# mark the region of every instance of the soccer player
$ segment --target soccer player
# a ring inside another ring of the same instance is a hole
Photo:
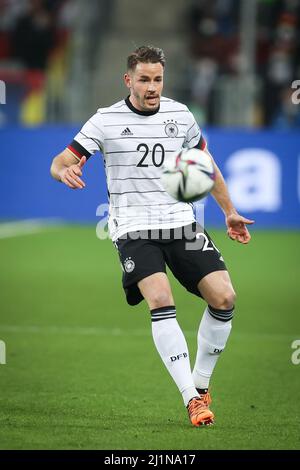
[[[196,221],[191,204],[176,201],[166,193],[161,183],[162,164],[169,154],[183,148],[198,148],[208,153],[207,145],[192,114],[185,105],[162,96],[165,61],[162,49],[144,45],[131,53],[127,60],[127,71],[124,76],[125,84],[129,90],[129,96],[107,108],[100,108],[85,124],[68,147],[53,160],[51,171],[53,177],[73,189],[83,189],[85,184],[82,178],[83,168],[87,160],[99,150],[103,155],[109,194],[109,231],[123,266],[123,285],[128,303],[133,306],[145,299],[150,310],[153,340],[161,358],[176,384],[181,394],[192,424],[196,426],[213,424],[214,414],[210,409],[211,397],[208,389],[211,376],[220,354],[224,349],[230,333],[234,309],[235,293],[222,256],[209,236]],[[188,291],[204,299],[207,304],[198,329],[198,347],[194,367],[191,371],[188,349],[184,335],[177,321],[175,304],[166,271],[167,264],[177,279]],[[246,226],[254,222],[239,215],[233,205],[220,170],[214,162],[216,178],[212,194],[224,213],[229,237],[245,245],[251,238]],[[195,242],[201,239],[203,243],[195,249],[187,249],[187,241],[191,242],[191,236]]]

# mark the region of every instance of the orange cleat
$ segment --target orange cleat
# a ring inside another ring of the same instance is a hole
[[[212,400],[208,391],[207,393],[199,396],[200,397],[195,397],[190,400],[187,406],[189,417],[192,424],[197,427],[204,425],[212,425],[214,422],[214,414],[210,411],[209,406]]]

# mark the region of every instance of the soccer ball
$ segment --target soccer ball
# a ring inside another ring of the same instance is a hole
[[[192,202],[203,198],[213,189],[215,178],[215,174],[212,161],[208,154],[198,149],[194,148],[192,149],[185,149],[172,153],[165,161],[163,166],[162,183],[167,193],[177,200],[184,202]]]

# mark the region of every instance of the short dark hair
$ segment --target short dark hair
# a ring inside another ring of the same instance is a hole
[[[134,70],[136,66],[139,62],[146,63],[160,63],[164,68],[165,64],[165,56],[163,50],[159,48],[152,46],[141,46],[134,51],[128,56],[127,61],[127,70]]]

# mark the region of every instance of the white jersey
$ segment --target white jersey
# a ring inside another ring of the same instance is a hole
[[[203,149],[205,142],[201,136],[201,132],[192,114],[184,104],[162,97],[160,103],[160,108],[152,112],[142,112],[133,107],[128,98],[106,108],[100,108],[84,125],[68,148],[78,157],[93,155],[98,149],[102,153],[105,167],[109,197],[109,214],[108,225],[111,238],[115,240],[126,233],[139,230],[173,228],[184,226],[195,221],[192,205],[176,201],[164,189],[161,182],[162,166],[164,159],[174,151],[178,151],[184,147],[191,148],[198,146]]]

